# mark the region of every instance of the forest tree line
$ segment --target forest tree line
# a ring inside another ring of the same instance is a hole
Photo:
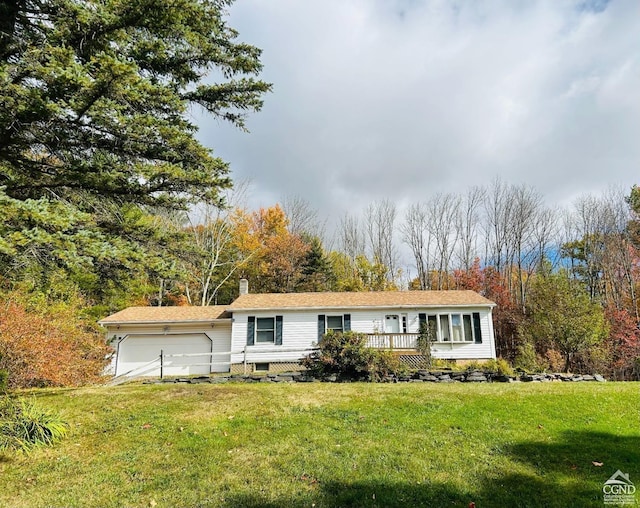
[[[80,319],[91,329],[96,319],[130,305],[225,305],[238,296],[238,279],[249,279],[251,292],[359,291],[473,289],[497,303],[494,319],[498,355],[521,367],[529,369],[600,371],[617,378],[637,378],[640,347],[637,292],[640,281],[639,189],[635,187],[627,193],[612,190],[600,196],[582,196],[569,209],[549,208],[537,190],[496,180],[484,188],[471,188],[463,194],[437,194],[423,202],[411,204],[402,213],[388,200],[373,203],[359,214],[344,215],[330,235],[319,212],[302,198],[291,198],[267,208],[251,210],[241,204],[240,192],[226,194],[226,206],[200,204],[191,213],[159,211],[142,205],[118,212],[117,217],[132,246],[119,252],[115,245],[108,256],[91,257],[92,252],[72,251],[63,263],[52,248],[33,249],[30,244],[12,246],[17,255],[3,258],[4,296],[27,321],[35,302],[53,309],[67,308],[69,320]],[[411,266],[402,266],[401,250],[411,255]]]

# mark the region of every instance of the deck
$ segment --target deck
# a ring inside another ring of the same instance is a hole
[[[416,351],[417,343],[418,333],[380,333],[378,334],[368,334],[367,348],[368,347],[379,349],[398,350],[409,350]]]

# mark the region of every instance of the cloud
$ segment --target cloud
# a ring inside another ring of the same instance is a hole
[[[499,175],[505,182],[533,184],[553,203],[566,202],[582,192],[600,192],[614,182],[628,187],[638,182],[640,115],[640,37],[638,8],[634,0],[604,1],[510,0],[239,0],[230,9],[230,24],[239,30],[241,39],[263,49],[264,79],[274,83],[274,92],[266,97],[264,110],[248,119],[249,135],[202,117],[200,138],[231,164],[235,180],[252,179],[254,206],[269,206],[288,195],[302,196],[334,223],[345,212],[357,213],[374,200],[388,198],[400,204],[426,199],[436,191],[462,192],[471,185],[483,185]]]

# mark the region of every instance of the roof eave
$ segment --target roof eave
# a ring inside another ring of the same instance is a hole
[[[239,311],[248,312],[282,310],[290,311],[294,310],[298,311],[309,310],[329,310],[345,309],[349,310],[386,309],[407,309],[430,308],[446,308],[450,307],[467,308],[488,307],[493,308],[498,305],[492,302],[490,303],[458,304],[414,304],[408,305],[356,305],[350,306],[346,305],[330,306],[304,306],[285,307],[281,306],[263,307],[253,307],[249,308],[241,307],[227,309],[228,312],[237,312]]]
[[[191,319],[169,320],[148,320],[142,321],[138,320],[132,321],[103,321],[105,320],[98,321],[98,324],[102,326],[119,325],[143,325],[166,324],[177,324],[204,323],[231,322],[233,318],[214,318],[212,319]]]

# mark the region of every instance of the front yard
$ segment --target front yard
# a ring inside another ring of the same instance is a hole
[[[127,385],[121,387],[33,391],[40,405],[61,411],[71,426],[70,436],[56,447],[39,449],[28,456],[0,455],[0,507],[222,507],[451,506],[504,507],[603,506],[603,483],[620,469],[640,488],[640,385],[636,383],[439,384],[315,384]]]

